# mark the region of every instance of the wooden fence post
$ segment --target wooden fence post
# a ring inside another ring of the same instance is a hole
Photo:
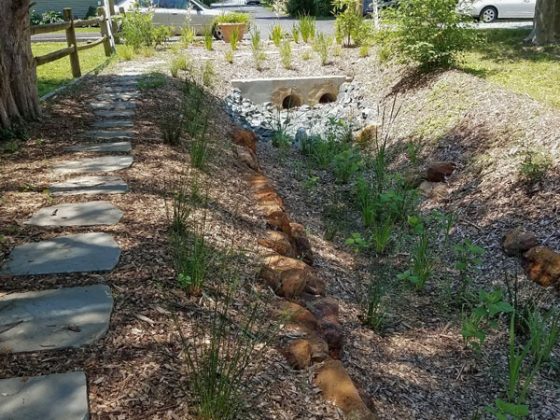
[[[99,22],[101,30],[101,35],[105,37],[105,39],[103,43],[106,57],[110,57],[112,54],[112,49],[110,39],[110,26],[109,28],[110,23],[107,18],[105,10],[103,7],[99,7],[97,10],[98,15],[101,21]]]
[[[72,12],[72,8],[65,8],[63,11],[63,16],[65,21],[69,21],[70,25],[66,30],[66,35],[67,43],[68,47],[73,47],[73,51],[69,55],[73,78],[77,78],[81,76],[81,72],[79,59],[77,46],[77,42]]]

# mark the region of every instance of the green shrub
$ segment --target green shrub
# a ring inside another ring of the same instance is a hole
[[[211,51],[213,50],[213,35],[212,28],[210,27],[206,27],[204,31],[204,45],[206,49],[206,50]]]
[[[512,306],[504,300],[503,293],[501,289],[495,289],[489,292],[481,290],[478,297],[479,304],[472,312],[472,313],[463,319],[461,333],[465,342],[473,347],[476,351],[480,351],[485,341],[488,334],[488,329],[496,327],[496,320],[502,314],[512,313],[514,310]]]
[[[523,153],[523,158],[520,169],[520,173],[525,181],[532,185],[542,181],[552,166],[552,159],[550,153],[543,151],[528,150]]]
[[[180,71],[186,71],[191,69],[192,65],[186,56],[178,56],[180,57],[176,57],[171,61],[170,68],[171,75],[175,78],[178,77],[179,70]]]
[[[426,70],[450,66],[454,64],[462,52],[472,47],[476,40],[476,31],[469,29],[467,23],[471,18],[456,12],[457,0],[402,0],[399,7],[389,12],[395,26],[387,27],[379,39],[391,52],[399,57],[403,62],[418,64],[421,68]]]
[[[204,297],[206,317],[194,320],[192,329],[186,335],[179,329],[182,346],[181,356],[184,360],[187,368],[185,379],[194,394],[198,413],[197,418],[203,419],[228,420],[246,418],[244,411],[250,404],[248,397],[251,393],[246,391],[254,384],[253,378],[262,371],[263,355],[267,353],[267,348],[274,340],[278,331],[278,323],[271,322],[267,302],[252,289],[242,288],[239,276],[239,264],[224,258],[225,262],[220,265],[220,284],[209,292],[212,296]],[[239,302],[242,295],[247,301]]]
[[[313,45],[314,50],[316,51],[320,58],[322,65],[326,65],[329,60],[329,48],[332,43],[332,38],[326,36],[322,33],[319,33],[315,38]]]
[[[250,16],[248,13],[234,12],[229,12],[215,18],[214,22],[217,24],[224,23],[249,24],[250,20]]]
[[[155,46],[161,45],[169,40],[169,39],[172,34],[172,28],[168,26],[157,26],[153,28],[153,33],[152,35]]]
[[[266,59],[266,56],[263,50],[263,47],[261,39],[260,31],[256,29],[251,32],[251,50],[254,62],[257,70],[262,70],[263,63]]]
[[[291,44],[289,40],[287,40],[282,42],[279,49],[281,62],[284,68],[290,70],[288,69],[292,69],[292,53]]]
[[[271,142],[272,146],[279,149],[286,150],[290,148],[292,144],[292,140],[291,137],[283,130],[281,129],[274,132],[272,138]]]
[[[182,27],[180,39],[184,47],[189,47],[194,41],[196,34],[195,29],[189,26],[187,26],[183,28]]]
[[[300,34],[299,31],[298,27],[295,25],[293,25],[292,28],[292,38],[293,40],[296,44],[299,43]]]
[[[335,28],[337,40],[338,40],[348,46],[352,45],[352,39],[358,46],[363,37],[361,31],[364,27],[363,23],[364,19],[362,13],[361,3],[357,0],[335,0],[334,4],[336,13],[336,17]]]
[[[332,162],[332,167],[335,177],[337,183],[344,184],[348,183],[354,175],[362,169],[362,160],[359,152],[352,148],[348,148],[335,155]]]
[[[122,47],[118,49],[118,54],[123,60],[128,61],[132,60],[134,58],[135,52],[133,47],[129,45],[123,45]]]
[[[63,15],[61,12],[50,10],[40,14],[34,10],[30,14],[30,20],[32,25],[41,25],[55,23],[59,23],[64,21]]]
[[[282,28],[279,24],[275,24],[272,28],[270,36],[270,38],[275,46],[280,49],[281,42],[282,44],[283,36]]]
[[[407,281],[413,285],[416,289],[420,290],[424,288],[426,283],[430,278],[432,274],[434,266],[434,260],[433,251],[430,246],[430,235],[423,221],[417,216],[409,216],[409,224],[415,236],[415,242],[412,247],[411,252],[411,263],[410,268],[398,276],[399,279]]]
[[[143,47],[151,47],[154,43],[154,26],[152,20],[152,13],[142,13],[138,10],[134,10],[126,13],[123,18],[122,25],[122,37],[124,40],[125,44],[131,46],[135,51],[139,51]]]
[[[316,5],[315,0],[288,0],[286,6],[286,10],[289,15],[294,16],[306,15],[311,16],[316,16]]]
[[[230,41],[231,51],[237,51],[240,38],[240,33],[238,28],[234,28],[231,34]]]
[[[308,15],[302,14],[298,19],[298,28],[302,38],[303,42],[307,43],[314,39],[316,31],[316,23],[315,18]]]

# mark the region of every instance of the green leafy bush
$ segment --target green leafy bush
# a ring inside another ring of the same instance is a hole
[[[348,46],[352,45],[352,41],[359,46],[365,35],[361,33],[365,27],[361,4],[358,0],[335,0],[334,5],[334,9],[336,13],[336,17],[335,28],[337,41]]]
[[[51,10],[52,11],[47,11],[40,14],[34,10],[30,14],[30,20],[32,25],[41,25],[45,24],[58,23],[64,21],[62,13],[57,11]]]
[[[275,24],[272,28],[270,36],[270,38],[275,46],[279,49],[283,39],[283,34],[281,25],[277,24]]]
[[[352,148],[348,148],[335,155],[332,162],[332,167],[335,177],[337,183],[345,184],[349,182],[353,176],[363,168],[362,160],[359,152]]]
[[[293,68],[292,61],[292,52],[291,45],[289,40],[284,40],[281,44],[279,49],[281,62],[284,68],[289,70]]]
[[[472,19],[456,12],[457,0],[403,0],[399,3],[399,7],[386,12],[395,23],[384,30],[379,39],[385,47],[404,62],[417,64],[425,70],[448,67],[454,64],[462,52],[472,47],[477,39],[476,32],[465,25]]]
[[[302,14],[298,19],[298,28],[301,35],[302,39],[307,44],[309,41],[314,39],[316,31],[316,23],[315,18],[308,15]]]
[[[152,13],[142,13],[137,10],[133,10],[133,11],[126,13],[123,18],[122,27],[122,37],[124,40],[126,45],[130,45],[137,53],[142,47],[151,47],[154,43],[154,26],[152,20]]]
[[[161,45],[169,40],[169,39],[172,34],[172,28],[168,26],[157,26],[153,28],[153,33],[152,35],[155,46]]]
[[[326,65],[329,60],[329,48],[332,43],[332,38],[326,36],[322,33],[319,33],[315,38],[313,45],[314,50],[316,51],[320,58],[322,65]]]
[[[544,151],[527,150],[524,153],[520,169],[520,173],[525,181],[532,185],[542,181],[552,166],[552,159],[550,154]]]

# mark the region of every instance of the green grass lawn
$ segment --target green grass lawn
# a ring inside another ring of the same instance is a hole
[[[72,77],[69,57],[65,57],[57,61],[37,67],[37,74],[39,95],[42,96],[71,81]],[[107,62],[107,57],[105,57],[103,45],[99,45],[94,48],[79,52],[80,63],[82,75]],[[67,47],[66,43],[32,43],[33,56],[40,56]]]
[[[459,67],[463,70],[503,86],[508,89],[518,93],[526,94],[535,99],[556,108],[560,108],[560,47],[535,47],[523,42],[530,30],[495,29],[480,31],[484,40],[475,50],[466,54],[464,63]]]

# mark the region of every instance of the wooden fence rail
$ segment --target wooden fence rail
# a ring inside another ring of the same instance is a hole
[[[66,34],[67,47],[41,56],[34,57],[36,66],[40,66],[63,58],[69,56],[73,78],[81,77],[81,72],[79,56],[79,52],[92,48],[103,43],[105,55],[110,58],[114,51],[115,40],[114,33],[117,27],[116,21],[123,16],[115,15],[114,4],[114,0],[109,0],[110,11],[109,18],[104,6],[97,9],[98,16],[96,18],[84,20],[74,20],[71,8],[65,8],[63,11],[64,22],[31,26],[31,35],[43,34],[65,30]],[[78,45],[75,28],[92,26],[99,25],[100,29],[101,37],[94,41]],[[125,12],[120,9],[121,14]]]

